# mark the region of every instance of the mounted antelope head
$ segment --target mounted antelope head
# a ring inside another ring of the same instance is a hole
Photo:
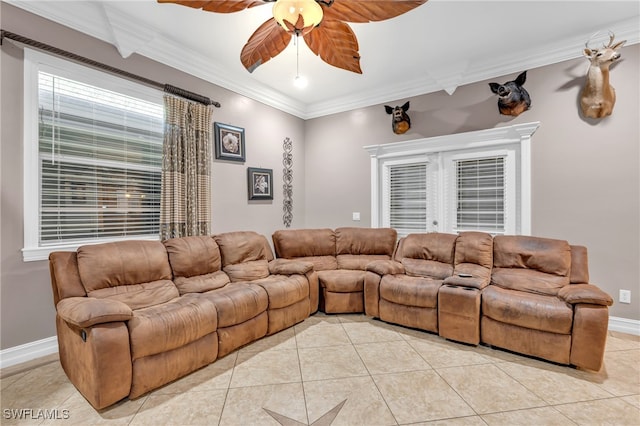
[[[408,111],[410,104],[409,100],[404,105],[400,106],[391,107],[387,105],[384,106],[387,113],[388,114],[392,115],[392,129],[395,134],[403,134],[408,131],[411,127],[411,123],[410,118],[406,112]]]
[[[492,92],[499,96],[498,105],[500,114],[505,115],[517,116],[530,108],[531,102],[530,96],[523,86],[526,80],[526,71],[524,71],[513,81],[506,82],[502,85],[495,83],[489,83]]]
[[[611,64],[620,58],[620,54],[616,51],[627,41],[625,40],[614,44],[615,35],[611,32],[609,42],[600,49],[589,48],[589,44],[590,38],[585,44],[584,54],[590,62],[587,74],[585,85],[581,93],[580,102],[581,109],[584,116],[590,118],[602,118],[611,115],[615,103],[616,97],[614,88],[609,84],[609,68]]]

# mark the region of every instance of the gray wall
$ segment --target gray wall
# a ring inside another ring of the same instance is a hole
[[[212,169],[212,229],[214,233],[251,229],[270,237],[274,230],[283,228],[282,215],[282,169],[283,139],[288,136],[293,141],[294,177],[294,217],[292,226],[303,227],[305,214],[304,179],[304,121],[298,118],[158,63],[136,55],[123,60],[113,46],[98,41],[4,3],[0,3],[2,28],[163,83],[167,83],[205,95],[220,102],[223,107],[214,111],[214,120],[244,128],[246,139],[246,164],[213,160]],[[23,262],[21,250],[23,246],[23,198],[22,191],[23,161],[22,144],[23,50],[6,40],[1,50],[1,102],[0,106],[1,132],[1,180],[2,202],[0,210],[1,253],[0,274],[0,350],[56,335],[54,321],[55,316],[47,261]],[[247,166],[274,169],[274,201],[249,202],[247,197]]]
[[[452,96],[442,92],[389,102],[390,106],[401,105],[409,99],[412,129],[401,137],[392,133],[390,119],[381,105],[306,121],[306,223],[307,227],[368,226],[371,222],[370,191],[370,159],[363,146],[387,143],[497,127],[518,123],[541,121],[541,126],[532,137],[532,235],[564,239],[571,243],[588,246],[591,280],[611,294],[616,302],[610,311],[611,316],[640,320],[640,174],[639,95],[640,45],[621,49],[622,60],[611,69],[611,84],[617,88],[617,101],[613,115],[600,121],[582,119],[578,111],[578,97],[587,67],[587,60],[582,58],[528,71],[525,86],[532,98],[532,108],[516,118],[498,115],[496,101],[486,81],[459,87]],[[619,288],[632,290],[632,304],[617,303]],[[491,79],[501,83],[516,78],[514,74]],[[362,222],[352,222],[352,212],[361,211]]]
[[[526,86],[533,98],[532,110],[512,120],[500,116],[486,82],[460,87],[452,96],[439,92],[410,99],[413,129],[401,137],[391,133],[390,120],[381,105],[310,120],[302,120],[153,61],[134,55],[124,61],[113,47],[0,2],[2,28],[147,77],[203,94],[221,102],[223,107],[215,111],[213,120],[246,128],[247,161],[244,165],[214,161],[212,175],[213,233],[251,229],[268,236],[282,226],[282,140],[288,136],[294,141],[294,227],[370,226],[370,162],[363,146],[488,128],[522,122],[541,121],[541,126],[532,139],[533,205],[533,234],[563,239],[589,247],[592,280],[617,298],[618,288],[632,289],[632,305],[614,304],[611,315],[640,320],[639,210],[640,178],[639,91],[640,45],[622,49],[623,60],[611,73],[619,97],[613,116],[596,123],[579,118],[577,106],[578,91],[586,68],[586,60],[579,59],[529,71]],[[2,48],[0,68],[1,169],[0,244],[0,350],[56,335],[47,261],[23,263],[20,250],[23,246],[22,167],[22,50],[7,41]],[[247,202],[246,175],[247,166],[270,168],[274,170],[275,198],[273,202]],[[352,222],[352,212],[361,212],[361,222]],[[516,75],[494,79],[501,82]],[[402,104],[406,98],[388,104]]]

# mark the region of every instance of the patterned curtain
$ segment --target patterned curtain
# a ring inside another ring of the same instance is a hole
[[[165,126],[162,174],[162,190],[160,216],[160,240],[193,235],[208,235],[210,231],[211,202],[210,197],[210,183],[212,107],[165,94],[164,98],[165,112]]]

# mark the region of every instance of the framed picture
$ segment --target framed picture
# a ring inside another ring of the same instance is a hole
[[[253,168],[249,167],[248,170],[248,195],[249,200],[273,200],[273,174],[272,169]]]
[[[215,159],[241,162],[245,162],[245,138],[244,129],[242,128],[216,122],[214,123],[215,145]]]

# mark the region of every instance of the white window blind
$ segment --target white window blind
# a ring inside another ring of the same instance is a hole
[[[389,165],[388,170],[388,184],[389,226],[397,230],[399,236],[405,236],[410,233],[425,232],[427,225],[427,163]]]
[[[505,171],[505,157],[495,157],[493,158],[485,158],[462,160],[455,161],[456,175],[456,231],[476,230],[494,233],[505,233],[506,184]]]
[[[136,98],[40,71],[38,75],[38,157],[40,178],[39,217],[39,244],[43,246],[105,239],[130,238],[158,235],[163,133],[163,105]]]

